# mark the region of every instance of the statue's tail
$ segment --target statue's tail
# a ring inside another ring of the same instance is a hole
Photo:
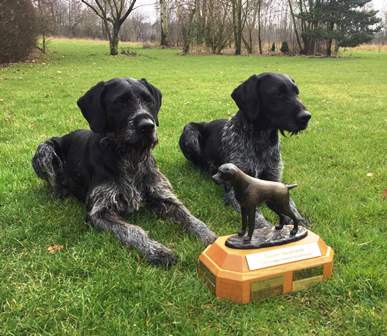
[[[289,190],[294,188],[298,186],[297,184],[287,184],[286,186],[288,189]]]

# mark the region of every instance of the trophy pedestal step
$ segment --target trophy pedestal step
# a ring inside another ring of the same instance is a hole
[[[331,276],[332,272],[334,251],[317,235],[308,230],[308,235],[304,239],[284,245],[257,249],[246,250],[230,248],[225,245],[226,240],[231,236],[224,236],[219,238],[205,249],[200,256],[197,270],[200,277],[218,298],[228,299],[237,303],[247,303],[274,295],[283,294],[304,289],[323,281]]]

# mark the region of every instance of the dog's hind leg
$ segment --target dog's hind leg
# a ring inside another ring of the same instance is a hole
[[[281,182],[282,176],[282,162],[277,168],[273,168],[269,171],[265,171],[260,178],[266,180],[277,182]],[[301,220],[299,220],[303,225],[308,226],[309,225],[308,221],[301,216],[294,202],[290,196],[289,199],[289,205],[290,209],[295,216]],[[293,221],[291,217],[285,215],[280,221],[280,225],[289,225],[293,224]]]
[[[202,140],[201,123],[190,123],[185,126],[181,136],[180,135],[179,144],[180,148],[187,160],[191,161],[193,163],[199,167],[203,169],[208,170],[207,164],[203,157],[202,150]]]
[[[293,227],[293,228],[290,233],[291,235],[295,235],[298,231],[298,225],[302,223],[303,223],[303,219],[299,213],[295,213],[289,204],[290,202],[283,205],[279,206],[273,202],[266,202],[267,206],[272,210],[279,216],[280,220],[279,224],[275,228],[276,230],[280,230],[282,229],[284,225],[288,225],[291,223],[288,223],[286,219],[287,217],[292,219]]]
[[[60,142],[60,138],[52,138],[39,145],[32,160],[32,165],[34,170],[38,177],[46,181],[50,184],[54,191],[59,197],[63,197],[67,195],[67,191],[66,187],[63,161],[61,157]]]

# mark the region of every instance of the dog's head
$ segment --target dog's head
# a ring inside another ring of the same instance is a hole
[[[235,178],[239,171],[239,168],[235,165],[231,163],[225,163],[227,164],[222,164],[218,169],[216,174],[212,176],[212,178],[217,184],[221,184],[228,183],[235,179]]]
[[[161,104],[161,93],[156,87],[149,83],[144,79],[138,80],[130,78],[115,78],[106,82],[100,82],[93,87],[80,98],[77,103],[83,115],[94,132],[102,134],[112,134],[123,142],[134,145],[154,146],[157,142],[156,129],[156,124],[158,127],[158,114]]]
[[[239,108],[241,112],[247,120],[253,123],[258,127],[262,129],[268,129],[273,128],[293,133],[297,133],[302,130],[306,129],[311,115],[306,109],[302,102],[298,98],[299,90],[296,84],[288,75],[275,73],[263,73],[259,75],[254,75],[241,84],[233,91],[231,96]]]

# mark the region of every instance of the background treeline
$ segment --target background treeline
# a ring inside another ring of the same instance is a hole
[[[28,20],[14,8],[18,6],[35,18],[34,30],[30,27],[30,36],[34,32],[41,37],[40,48],[44,53],[47,47],[47,36],[77,37],[109,40],[111,54],[118,54],[118,41],[131,41],[150,42],[166,47],[180,47],[184,53],[197,52],[218,54],[223,53],[232,53],[236,54],[255,53],[261,54],[282,52],[288,54],[325,55],[330,56],[336,53],[340,47],[354,46],[374,40],[382,44],[387,43],[387,11],[377,16],[371,5],[371,0],[156,0],[154,4],[132,0],[0,0],[1,17],[0,34],[1,41],[14,30],[15,22],[26,25]],[[152,18],[146,17],[141,9],[144,4],[156,7],[156,17]]]

